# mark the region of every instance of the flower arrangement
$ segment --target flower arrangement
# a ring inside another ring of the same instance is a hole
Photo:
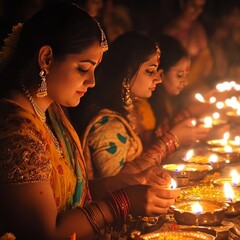
[[[4,45],[1,50],[0,55],[0,65],[1,67],[7,63],[10,59],[13,54],[14,53],[16,44],[19,38],[19,34],[22,28],[23,24],[24,23],[19,23],[15,26],[13,26],[12,31],[9,35],[8,33],[8,37],[4,39]]]
[[[0,237],[0,240],[14,240],[17,238],[11,233],[5,233],[4,235]]]

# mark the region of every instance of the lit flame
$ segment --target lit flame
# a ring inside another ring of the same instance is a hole
[[[204,98],[200,93],[196,93],[195,96],[196,99],[200,102],[205,103],[206,102]]]
[[[230,184],[229,182],[224,182],[224,192],[226,197],[229,201],[233,201],[234,197],[234,193],[233,189]]]
[[[218,160],[218,156],[215,154],[211,154],[209,158],[209,162],[212,163],[216,163]]]
[[[234,140],[236,145],[240,145],[240,136],[235,136],[235,139]]]
[[[222,102],[218,102],[217,101],[216,106],[218,109],[223,109],[224,107],[224,103]]]
[[[209,100],[210,103],[212,104],[216,102],[216,97],[211,97]]]
[[[203,211],[203,209],[200,203],[196,202],[198,203],[194,203],[192,206],[192,212],[196,213],[197,214],[201,214]]]
[[[214,112],[216,113],[212,113],[214,114],[212,115],[214,119],[219,119],[220,118],[220,114],[218,112]]]
[[[211,127],[212,127],[212,118],[210,117],[205,117],[204,120],[204,126],[208,128]]]
[[[185,167],[185,165],[178,165],[175,170],[177,172],[178,172],[182,171]]]
[[[192,126],[196,126],[197,123],[195,119],[191,121]]]
[[[240,176],[236,170],[232,170],[231,173],[232,181],[232,185],[235,186],[239,184],[240,182]]]
[[[169,186],[169,189],[176,189],[177,188],[177,184],[176,181],[172,178],[171,177],[171,182]]]
[[[227,153],[232,153],[233,150],[231,146],[227,145],[224,147],[224,151]]]
[[[192,149],[187,152],[185,158],[183,159],[187,161],[192,158],[194,154],[194,150]]]
[[[221,143],[223,145],[227,145],[228,143],[229,138],[230,136],[229,132],[225,132],[223,136],[223,140],[222,138]]]

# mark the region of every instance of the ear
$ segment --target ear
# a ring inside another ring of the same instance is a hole
[[[44,46],[40,48],[38,57],[38,61],[40,69],[47,68],[45,69],[49,69],[50,65],[51,64],[53,60],[53,56],[52,49],[49,45],[44,45]]]

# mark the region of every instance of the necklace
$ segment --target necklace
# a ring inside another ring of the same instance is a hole
[[[34,110],[34,111],[39,118],[44,124],[49,134],[51,139],[54,144],[56,150],[60,156],[62,159],[63,157],[63,149],[62,149],[58,140],[55,136],[50,128],[46,122],[46,116],[45,112],[43,112],[39,106],[33,98],[30,93],[25,87],[23,84],[21,86],[23,90],[24,93],[30,102]]]

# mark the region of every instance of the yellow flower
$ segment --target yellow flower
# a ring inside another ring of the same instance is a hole
[[[17,238],[11,233],[5,233],[1,238],[0,236],[0,240],[14,240]]]

